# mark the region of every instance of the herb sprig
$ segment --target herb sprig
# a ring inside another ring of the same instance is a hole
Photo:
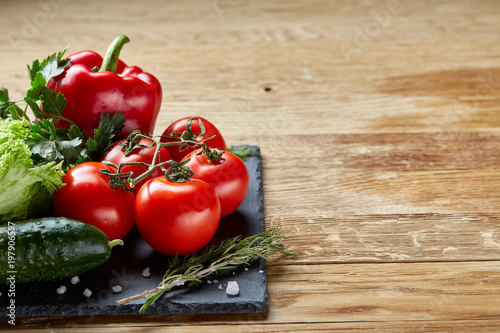
[[[63,128],[56,129],[52,119],[37,120],[31,123],[29,137],[25,140],[33,153],[32,158],[36,163],[44,163],[52,161],[58,162],[63,162],[63,168],[68,168],[74,165],[89,161],[97,161],[101,156],[112,143],[115,138],[115,133],[121,130],[124,126],[125,119],[123,114],[119,113],[112,114],[108,113],[106,114],[101,114],[99,127],[94,130],[94,137],[86,139],[80,129],[75,124],[71,125],[69,129]]]
[[[144,312],[154,300],[161,296],[163,293],[175,287],[187,284],[189,286],[200,283],[206,278],[218,272],[230,269],[243,264],[248,264],[258,258],[267,259],[269,255],[276,253],[281,253],[287,255],[292,255],[296,253],[287,250],[282,242],[285,237],[281,234],[278,226],[246,238],[236,237],[223,241],[219,244],[208,247],[202,252],[182,257],[177,256],[171,257],[167,266],[169,267],[165,273],[163,279],[156,288],[144,292],[140,294],[117,301],[117,305],[123,305],[142,298],[147,298],[146,302],[141,306],[140,312]]]
[[[71,58],[63,58],[68,46],[61,51],[53,54],[40,61],[35,60],[27,66],[30,85],[23,99],[11,100],[7,88],[0,87],[0,118],[28,119],[31,132],[25,141],[29,145],[32,152],[32,160],[39,165],[50,162],[63,163],[63,168],[68,169],[74,165],[89,161],[97,161],[116,138],[115,134],[123,129],[125,122],[124,115],[120,113],[110,114],[102,114],[98,128],[94,130],[93,137],[87,137],[75,123],[61,115],[66,103],[64,95],[48,88],[48,82],[53,78],[63,73],[70,64]],[[70,124],[69,128],[56,128],[56,122],[64,121]],[[27,114],[28,106],[36,119],[31,122]],[[17,104],[25,102],[24,110]]]

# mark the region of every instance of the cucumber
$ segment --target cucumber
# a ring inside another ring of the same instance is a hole
[[[110,242],[104,232],[94,226],[78,221],[62,217],[47,217],[49,218],[32,219],[13,223],[9,222],[0,226],[0,284],[8,284],[7,278],[15,276],[15,282],[46,281],[75,276],[98,266],[107,261],[111,254],[112,246],[124,244],[121,240],[114,240]]]

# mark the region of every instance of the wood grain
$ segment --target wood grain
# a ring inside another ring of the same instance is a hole
[[[103,53],[113,37],[126,33],[132,41],[122,50],[122,59],[156,75],[164,88],[162,107],[155,132],[159,135],[172,120],[189,115],[201,115],[215,123],[229,144],[255,144],[262,149],[266,226],[282,225],[288,247],[301,251],[294,257],[273,256],[268,264],[270,312],[263,314],[65,318],[21,318],[19,324],[26,333],[41,329],[57,332],[140,332],[161,331],[302,332],[359,331],[392,332],[496,332],[500,330],[499,274],[500,252],[500,154],[500,74],[499,55],[500,3],[493,1],[390,1],[378,0],[334,1],[323,0],[295,1],[196,0],[192,1],[90,1],[34,0],[25,1],[3,0],[0,13],[0,85],[8,87],[12,98],[21,98],[29,85],[25,68],[34,59],[40,59],[69,45],[69,53],[89,48]],[[11,328],[1,321],[0,328]]]
[[[498,230],[500,215],[470,214],[442,214],[352,215],[325,217],[295,216],[269,218],[269,225],[281,225],[284,233],[289,236],[285,242],[291,250],[295,249],[301,251],[295,256],[273,258],[271,265],[290,265],[298,263],[320,264],[327,263],[383,263],[400,262],[404,263],[421,262],[442,262],[488,260],[500,260],[500,237]]]
[[[134,326],[169,326],[176,325],[167,318],[173,318],[176,322],[187,326],[194,320],[200,325],[207,325],[207,319],[213,325],[221,324],[238,325],[239,320],[248,323],[257,323],[265,319],[269,323],[283,323],[287,324],[365,322],[367,327],[378,322],[418,322],[424,327],[428,322],[449,321],[459,318],[471,321],[484,321],[495,320],[499,317],[500,301],[500,270],[499,261],[487,261],[489,262],[429,263],[348,264],[284,265],[271,266],[268,271],[269,283],[270,309],[268,314],[259,314],[184,316],[148,316],[148,321],[144,322],[140,317],[131,317],[134,323],[113,323],[123,327]],[[103,325],[102,318],[92,317],[90,318],[62,318],[58,321],[53,321],[53,327],[91,325],[94,329]],[[45,321],[35,318],[25,321],[31,325],[41,325]]]
[[[268,324],[254,324],[250,326],[223,324],[188,326],[175,326],[175,332],[190,333],[197,333],[201,330],[208,332],[222,332],[226,331],[237,332],[317,332],[356,332],[360,331],[373,332],[389,332],[399,333],[403,331],[408,332],[444,332],[452,330],[457,333],[476,332],[497,332],[497,328],[500,322],[496,320],[468,321],[470,320],[454,320],[452,321],[411,321],[389,322],[366,322],[318,323],[312,322],[308,323]],[[105,327],[107,332],[117,333],[132,332],[130,333],[144,332],[144,327]],[[162,331],[166,332],[172,329],[170,325],[165,324],[155,327],[150,330],[157,332]],[[39,333],[40,329],[20,329],[19,332],[26,333]],[[78,332],[87,333],[94,333],[96,328],[80,328]],[[69,329],[53,329],[54,332],[62,332],[69,331]]]

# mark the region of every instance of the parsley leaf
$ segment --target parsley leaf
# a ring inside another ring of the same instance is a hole
[[[54,125],[54,119],[49,119],[37,120],[30,125],[30,134],[26,141],[32,152],[32,159],[36,162],[41,163],[45,163],[53,161],[57,163],[63,162],[63,168],[68,169],[73,166],[88,161],[98,161],[105,152],[112,144],[115,137],[115,133],[121,130],[124,126],[125,119],[123,114],[119,113],[112,114],[102,114],[99,126],[94,133],[95,137],[86,141],[82,132],[76,125],[72,125],[69,129],[63,128],[56,129]]]
[[[42,120],[37,120],[30,125],[30,134],[26,141],[32,152],[32,159],[36,162],[49,162],[54,161],[57,163],[64,161],[65,162],[64,167],[68,167],[76,161],[76,157],[81,149],[80,147],[83,141],[79,138],[73,138],[68,135],[68,129],[60,129],[56,130],[52,119],[44,119]],[[72,157],[74,158],[66,160],[66,157]]]
[[[58,75],[62,74],[70,62],[69,58],[62,60],[62,58],[68,47],[68,45],[63,51],[53,54],[46,58],[41,62],[38,60],[33,60],[31,68],[28,64],[28,72],[31,82],[31,87],[26,93],[24,100],[33,112],[36,118],[43,118],[54,117],[60,119],[62,110],[66,104],[64,96],[51,90],[46,86],[50,79]]]
[[[46,83],[53,77],[57,76],[63,73],[64,69],[68,66],[70,62],[70,58],[62,60],[62,58],[67,50],[69,46],[68,44],[62,51],[51,55],[46,58],[41,62],[38,60],[33,60],[31,68],[28,64],[28,73],[31,81],[34,81],[39,72],[40,72]]]
[[[16,101],[11,101],[8,94],[8,90],[4,87],[0,87],[0,117],[4,119],[7,118],[18,119],[22,119],[24,116],[24,112],[21,108],[16,105]]]
[[[63,95],[52,90],[44,86],[41,90],[41,100],[44,113],[60,116],[63,109],[66,104],[66,100]]]
[[[112,141],[115,137],[115,133],[123,129],[125,121],[124,115],[121,113],[116,113],[114,114],[109,113],[105,114],[101,114],[100,118],[100,122],[98,128],[94,130],[94,139],[88,139],[86,145],[87,153],[91,159],[95,159],[98,156],[102,155],[105,150],[111,145]]]

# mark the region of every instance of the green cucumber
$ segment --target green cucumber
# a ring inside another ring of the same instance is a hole
[[[16,282],[45,281],[75,276],[98,266],[107,261],[111,254],[112,246],[124,244],[121,240],[114,240],[110,242],[104,232],[94,226],[78,221],[62,217],[50,217],[48,218],[32,219],[13,223],[9,222],[0,226],[0,284],[8,284],[7,279],[14,277]]]

